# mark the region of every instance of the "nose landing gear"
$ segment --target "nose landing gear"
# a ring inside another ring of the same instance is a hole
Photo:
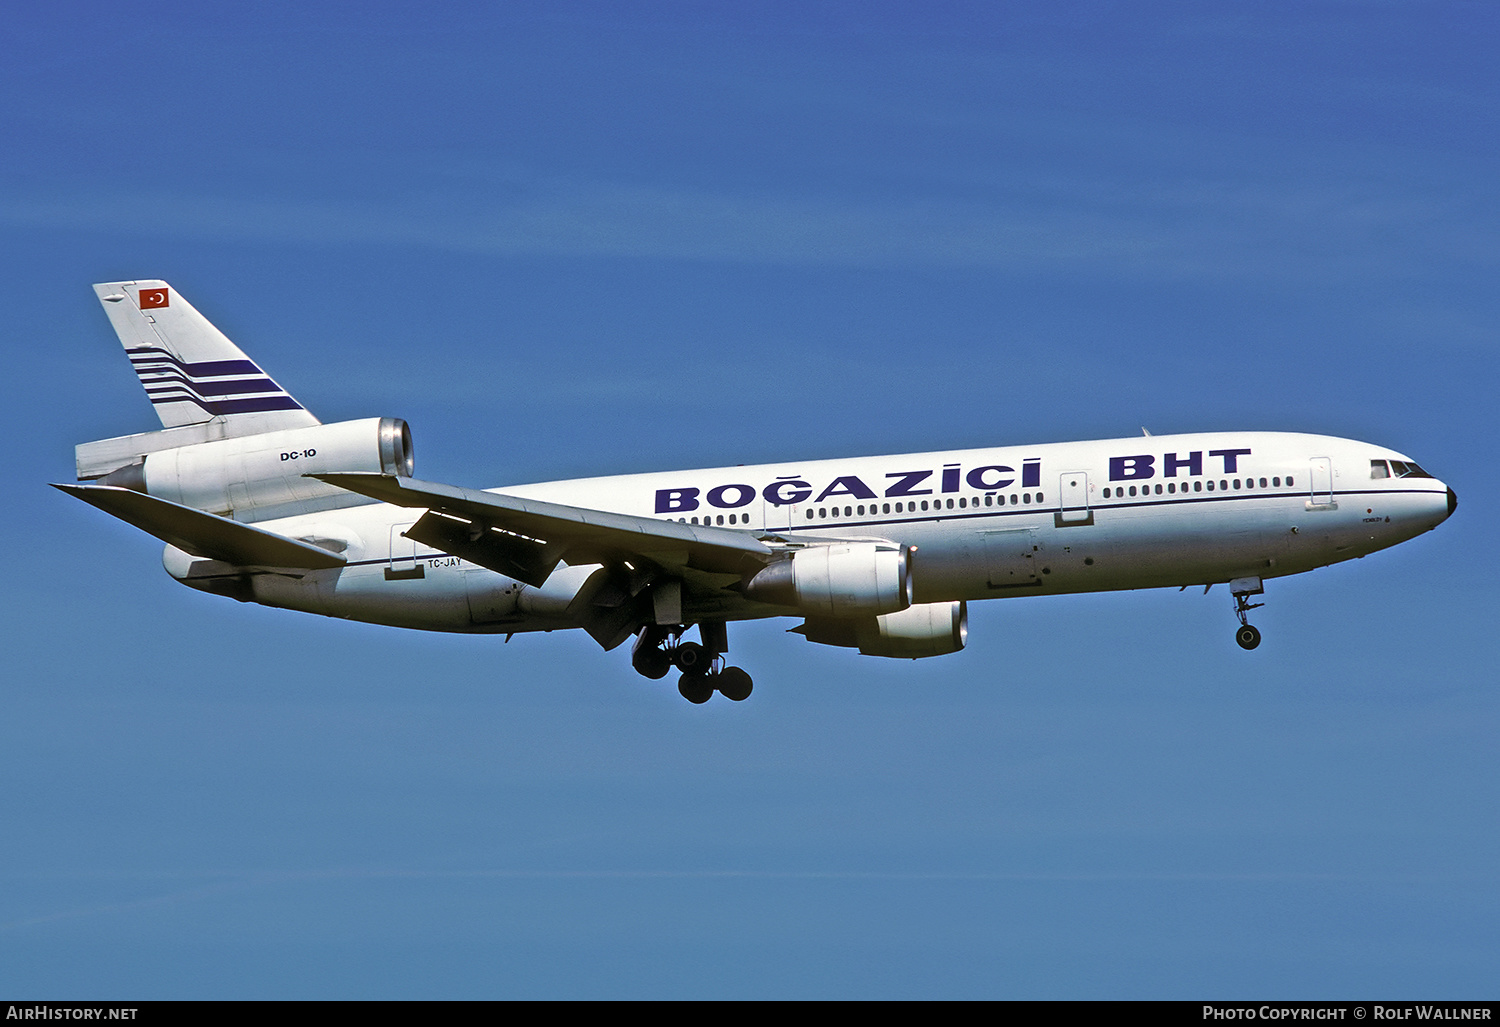
[[[1235,578],[1230,583],[1231,594],[1235,602],[1235,611],[1241,625],[1236,632],[1236,642],[1247,651],[1255,649],[1261,643],[1261,634],[1258,629],[1248,623],[1247,614],[1249,610],[1260,608],[1264,603],[1248,603],[1248,596],[1264,594],[1263,584],[1259,577]]]
[[[648,625],[642,629],[632,650],[632,666],[644,676],[653,679],[665,677],[674,666],[681,672],[677,688],[681,695],[694,704],[706,703],[716,691],[733,701],[744,701],[754,689],[751,676],[742,669],[725,665],[722,654],[727,648],[727,633],[723,624],[700,624],[700,635],[705,639],[703,644],[681,640],[687,626]]]

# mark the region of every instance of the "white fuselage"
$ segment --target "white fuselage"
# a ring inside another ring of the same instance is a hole
[[[789,544],[816,539],[882,540],[908,549],[913,603],[924,604],[988,598],[1202,584],[1299,573],[1389,547],[1433,528],[1451,513],[1451,492],[1432,477],[1373,476],[1372,461],[1410,462],[1401,454],[1370,444],[1327,436],[1257,432],[1162,436],[613,476],[507,487],[504,494],[579,507],[731,528]],[[293,576],[257,575],[253,584],[253,601],[332,616],[423,629],[469,632],[516,632],[571,627],[567,606],[593,567],[561,566],[537,589],[402,537],[423,511],[374,503],[268,521],[258,525],[294,538],[335,541],[347,559],[345,567]],[[684,607],[683,621],[732,620],[797,613],[721,591],[710,601]],[[169,546],[164,561],[175,577],[195,585],[191,558]]]

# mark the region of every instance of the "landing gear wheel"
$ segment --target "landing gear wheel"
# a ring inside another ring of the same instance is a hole
[[[714,691],[714,685],[709,676],[695,673],[684,673],[680,678],[678,686],[680,694],[691,703],[698,704],[706,703],[712,696]]]
[[[1261,634],[1256,628],[1248,623],[1247,615],[1249,611],[1260,608],[1264,603],[1249,603],[1249,596],[1264,594],[1261,579],[1257,577],[1234,578],[1230,583],[1231,593],[1235,603],[1235,612],[1241,625],[1236,632],[1236,642],[1244,650],[1253,650],[1260,644]]]
[[[729,699],[737,702],[745,700],[751,694],[753,683],[750,675],[738,667],[729,667],[717,675],[717,682],[716,686],[719,692]]]
[[[669,673],[672,663],[670,656],[663,649],[656,647],[638,649],[632,656],[632,663],[635,670],[646,678],[656,680],[664,677]]]
[[[714,655],[701,645],[691,642],[680,642],[673,651],[672,662],[686,674],[705,674],[713,663]]]
[[[665,628],[653,625],[648,625],[641,628],[631,651],[631,664],[636,672],[649,679],[660,679],[668,674],[672,666],[671,654],[663,647],[669,635]]]

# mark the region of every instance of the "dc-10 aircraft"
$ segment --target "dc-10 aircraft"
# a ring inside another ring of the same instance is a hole
[[[883,657],[920,658],[957,652],[967,641],[967,602],[977,599],[1227,583],[1238,619],[1237,642],[1249,651],[1261,638],[1246,616],[1266,581],[1382,550],[1432,529],[1455,511],[1456,493],[1400,452],[1344,438],[1273,432],[1220,432],[635,474],[477,490],[416,479],[409,426],[391,417],[322,424],[164,281],[139,281],[94,286],[164,428],[81,445],[75,450],[79,483],[55,486],[164,540],[167,573],[190,587],[264,605],[414,629],[507,634],[581,627],[608,651],[633,638],[632,666],[649,679],[680,671],[679,690],[691,702],[747,698],[753,685],[745,670],[725,665],[729,621],[793,615],[807,640]]]

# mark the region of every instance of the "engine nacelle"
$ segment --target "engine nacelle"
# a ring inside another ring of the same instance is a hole
[[[905,549],[885,544],[861,542],[812,547],[796,551],[791,558],[772,563],[755,575],[743,591],[746,597],[755,601],[796,608],[807,616],[838,618],[889,613],[906,609],[911,601]]]
[[[857,647],[862,654],[886,657],[914,659],[949,654],[965,648],[967,634],[967,604],[960,602],[919,604],[898,612],[879,616],[837,620],[810,619],[797,630],[812,642],[845,647]]]
[[[145,453],[143,457],[98,479],[99,483],[127,487],[180,504],[245,521],[257,520],[361,504],[369,500],[304,475],[323,472],[365,472],[411,476],[413,469],[413,450],[410,429],[401,418],[371,418],[225,439]]]

